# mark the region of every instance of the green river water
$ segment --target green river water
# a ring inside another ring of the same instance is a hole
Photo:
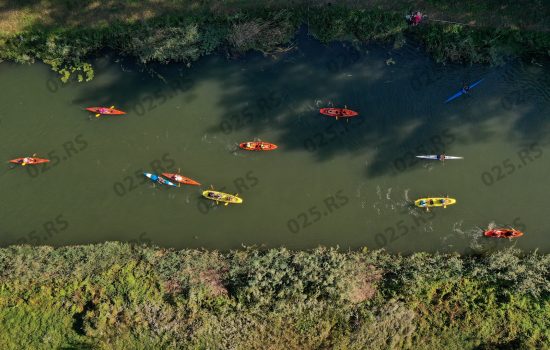
[[[549,138],[550,70],[547,62],[511,62],[497,67],[436,65],[413,43],[398,49],[372,45],[358,50],[343,42],[324,46],[312,39],[298,37],[296,48],[271,58],[254,53],[235,60],[213,55],[189,66],[178,64],[145,68],[134,65],[132,59],[103,56],[93,61],[96,72],[93,82],[61,84],[47,66],[0,64],[0,154],[5,160],[34,154],[51,160],[48,166],[4,167],[0,170],[1,190],[0,245],[21,243],[59,245],[121,240],[175,247],[230,249],[248,245],[271,247],[308,248],[320,245],[381,248],[394,252],[433,251],[475,252],[513,246],[550,252],[548,209],[550,158]],[[202,183],[202,187],[169,188],[149,183],[140,173],[181,169],[181,173]],[[242,205],[219,206],[201,197],[201,190],[210,187],[239,195],[245,200]],[[513,241],[483,238],[480,227],[511,225],[526,232],[524,236]],[[457,205],[426,212],[411,205],[418,197],[447,195],[457,199]],[[319,107],[344,105],[361,113],[360,117],[347,121],[321,116]],[[280,145],[274,152],[248,152],[239,150],[236,144],[257,138]],[[97,105],[114,106],[128,112],[127,116],[94,118],[82,108]],[[446,99],[460,89],[463,81],[471,82],[484,79],[469,95],[444,104]],[[417,161],[414,155],[444,153],[465,158],[448,162]]]

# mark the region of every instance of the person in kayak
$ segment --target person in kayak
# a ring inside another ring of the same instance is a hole
[[[444,205],[446,203],[446,199],[440,199],[440,203]]]
[[[223,197],[222,195],[214,193],[215,192],[209,192],[208,195],[208,197],[216,199],[219,199]]]
[[[21,163],[23,165],[32,164],[36,161],[32,158],[30,157],[27,157],[23,158],[23,159]]]
[[[107,108],[102,107],[98,109],[98,113],[103,114],[105,114],[109,112],[109,109]]]
[[[433,199],[430,199],[429,202],[430,205],[434,205],[434,203]]]
[[[420,200],[419,205],[421,206],[425,206],[426,205],[426,201],[422,200]]]
[[[440,154],[442,155],[438,155],[437,158],[438,160],[443,161],[445,160],[445,154]]]
[[[468,93],[469,95],[469,92],[470,88],[468,84],[464,83],[463,84],[462,92],[467,95]]]

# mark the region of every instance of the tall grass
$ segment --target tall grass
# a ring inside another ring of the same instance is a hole
[[[20,246],[0,249],[0,347],[4,349],[19,348],[121,348],[144,349],[156,348],[273,349],[354,349],[377,348],[436,349],[546,348],[550,340],[550,256],[509,250],[482,257],[420,253],[409,256],[390,255],[379,251],[345,252],[324,248],[301,252],[278,249],[265,250],[249,249],[224,253],[214,251],[176,250],[133,246],[119,243],[59,248]]]

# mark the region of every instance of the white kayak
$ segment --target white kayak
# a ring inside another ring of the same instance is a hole
[[[439,156],[437,155],[419,155],[421,156],[416,156],[417,158],[435,160],[440,160]],[[446,156],[445,154],[444,159],[447,160],[452,160],[459,159],[463,159],[463,157],[451,156]]]

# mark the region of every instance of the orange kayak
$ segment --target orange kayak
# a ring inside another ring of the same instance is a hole
[[[22,158],[18,158],[10,160],[8,161],[11,163],[18,164],[22,164],[25,162],[26,165],[31,165],[45,163],[50,161],[49,159],[45,159],[30,157],[24,157]]]
[[[122,115],[127,113],[113,108],[101,107],[90,107],[85,109],[93,113],[105,115]]]
[[[244,150],[257,151],[268,151],[277,149],[278,146],[274,144],[266,142],[260,141],[250,141],[248,142],[242,143],[238,146]]]
[[[162,177],[163,176],[173,181],[183,184],[199,186],[201,184],[196,181],[178,174],[170,173],[162,173]]]
[[[523,236],[523,232],[514,229],[498,228],[500,229],[496,229],[486,230],[484,231],[484,235],[488,237],[501,238],[514,238]]]
[[[353,111],[353,110],[342,108],[320,108],[320,113],[331,117],[340,118],[349,118],[354,117],[358,115],[358,112]]]

